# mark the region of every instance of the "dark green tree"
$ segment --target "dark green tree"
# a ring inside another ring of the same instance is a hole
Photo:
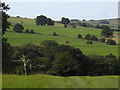
[[[91,35],[90,34],[86,34],[85,39],[90,40],[91,39]]]
[[[53,70],[55,75],[62,76],[75,76],[79,75],[79,70],[80,72],[79,67],[79,65],[77,60],[75,60],[69,52],[61,52],[63,53],[59,53],[55,55],[55,62],[54,60],[52,69]]]
[[[53,36],[58,36],[55,31],[54,33],[53,31]]]
[[[6,3],[1,3],[0,1],[0,7],[2,10],[0,12],[0,17],[2,20],[2,22],[0,24],[2,26],[1,30],[2,28],[2,47],[1,45],[2,49],[2,66],[1,64],[2,68],[4,74],[9,73],[11,73],[13,69],[14,65],[11,61],[12,56],[11,58],[11,56],[13,52],[12,47],[7,41],[7,40],[4,36],[4,35],[7,30],[8,27],[9,29],[10,23],[11,22],[8,22],[9,15],[7,13],[6,15],[6,10],[7,12],[10,8],[9,5],[4,4]]]
[[[101,42],[105,42],[105,38],[101,38],[100,41]]]
[[[103,30],[101,31],[101,35],[107,37],[114,35],[113,34],[113,30],[111,30],[109,26],[102,26]]]
[[[62,17],[61,23],[64,24],[65,24],[65,17]]]
[[[93,44],[93,43],[90,39],[89,41],[88,39],[87,44]]]
[[[105,42],[109,45],[116,45],[116,41],[111,39],[109,39]]]
[[[71,26],[74,28],[76,28],[76,25]]]
[[[26,28],[25,33],[29,33],[29,29],[27,29]]]
[[[43,15],[39,15],[41,16],[37,16],[36,20],[36,24],[39,25],[46,25],[47,23],[47,17]]]
[[[94,35],[93,34],[90,38],[90,40],[97,41],[98,40],[96,36]]]
[[[82,38],[82,35],[80,34],[78,34],[78,38]]]
[[[61,21],[62,24],[66,25],[70,23],[70,20],[67,18],[63,17]]]
[[[48,18],[47,21],[47,25],[51,26],[54,25],[54,21],[52,19]]]
[[[19,33],[23,32],[24,28],[21,24],[18,23],[14,25],[13,29],[15,32],[19,32]]]
[[[31,34],[35,33],[33,29],[32,29],[28,32],[31,33],[33,33]]]

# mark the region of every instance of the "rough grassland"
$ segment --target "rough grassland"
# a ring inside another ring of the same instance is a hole
[[[91,54],[106,55],[111,53],[117,56],[118,56],[118,47],[117,45],[113,46],[115,45],[106,45],[105,43],[97,42],[93,42],[93,45],[90,45],[86,44],[87,40],[82,39],[78,39],[77,36],[78,34],[82,34],[83,38],[86,34],[96,35],[99,38],[101,38],[101,29],[90,28],[82,27],[73,28],[69,26],[70,27],[64,28],[62,24],[58,23],[55,24],[55,26],[37,26],[35,22],[36,21],[32,19],[16,18],[11,17],[9,20],[11,21],[12,25],[16,24],[17,23],[21,23],[22,20],[23,24],[22,24],[26,30],[26,28],[30,29],[34,29],[36,33],[42,33],[40,34],[33,34],[19,33],[11,32],[9,31],[13,31],[13,27],[11,27],[5,35],[8,39],[8,42],[15,46],[19,46],[27,43],[30,42],[34,44],[35,44],[39,45],[41,41],[46,40],[54,40],[61,44],[65,44],[66,41],[70,41],[69,42],[68,46],[69,45],[79,48],[83,51],[83,53],[88,55]],[[52,36],[53,32],[55,32],[60,36]]]
[[[14,75],[3,75],[3,81],[2,79],[3,88],[117,88],[118,86],[118,76],[102,76],[96,77],[82,76],[66,77],[61,77],[55,76],[43,75],[39,74],[37,75],[22,76]]]

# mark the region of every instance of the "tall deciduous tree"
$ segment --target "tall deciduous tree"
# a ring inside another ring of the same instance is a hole
[[[4,35],[7,30],[8,27],[9,29],[10,24],[11,23],[6,20],[10,17],[8,16],[10,15],[6,14],[6,10],[7,12],[10,8],[9,5],[5,5],[5,3],[0,3],[0,10],[1,8],[0,14],[2,21],[2,67],[3,73],[9,73],[11,68],[12,64],[10,60],[11,58],[11,54],[12,50],[10,45],[7,41],[7,40],[4,36]]]

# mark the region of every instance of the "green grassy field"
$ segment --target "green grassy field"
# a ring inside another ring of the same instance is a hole
[[[91,25],[97,25],[97,24],[101,25],[105,25],[110,26],[110,28],[114,29],[118,29],[118,20],[116,19],[112,19],[107,21],[111,24],[103,24],[99,23],[102,22],[98,20],[92,21],[80,21],[83,23],[89,23]]]
[[[34,29],[36,33],[37,32],[41,34],[31,34],[21,33],[9,32],[13,30],[12,26],[4,36],[8,38],[8,42],[12,44],[14,46],[19,46],[25,44],[29,42],[39,45],[41,41],[46,40],[54,40],[61,44],[65,44],[66,41],[70,41],[69,42],[68,46],[69,45],[79,48],[83,51],[83,53],[88,55],[91,54],[106,55],[111,53],[117,56],[118,56],[118,47],[117,45],[113,46],[115,45],[108,45],[104,43],[98,42],[93,42],[93,45],[89,45],[85,43],[88,41],[83,39],[79,39],[78,40],[77,35],[80,34],[84,37],[87,34],[95,35],[99,38],[101,38],[101,29],[90,28],[82,27],[73,28],[69,26],[66,28],[64,28],[62,24],[58,23],[57,23],[53,26],[37,26],[35,22],[36,21],[32,19],[16,18],[12,17],[8,20],[10,20],[12,24],[13,25],[17,23],[21,23],[22,20],[23,24],[22,24],[26,30],[26,28],[29,29]],[[53,32],[55,32],[60,36],[52,36]]]
[[[31,75],[27,76],[21,75],[23,76],[15,75],[3,75],[2,80],[3,78],[2,82],[3,88],[118,88],[118,76],[102,76],[96,77],[82,76],[66,77],[53,76],[45,75],[37,74],[39,75]]]

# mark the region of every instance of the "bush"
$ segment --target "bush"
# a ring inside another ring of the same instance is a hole
[[[67,27],[66,23],[65,25],[64,23],[64,27]]]
[[[71,26],[74,28],[76,28],[76,25]]]
[[[81,23],[80,26],[85,27],[87,27],[87,23]]]
[[[105,38],[101,38],[100,41],[101,42],[105,42]]]
[[[102,27],[103,29],[101,33],[102,36],[108,37],[113,35],[113,30],[111,30],[109,26],[105,26],[103,25]]]
[[[78,34],[78,38],[82,38],[82,35],[80,34]]]
[[[53,34],[54,36],[58,36],[55,31]]]
[[[96,36],[94,35],[93,34],[90,38],[90,40],[98,41],[96,40],[98,40]]]
[[[86,44],[92,44],[94,43],[90,40],[86,42],[88,43]]]
[[[67,44],[70,42],[68,41],[64,42]]]
[[[33,28],[32,30],[28,31],[33,34],[34,32]]]
[[[114,55],[110,53],[111,54],[104,56],[107,58],[116,58],[116,56],[114,56]]]
[[[89,34],[88,33],[85,37],[85,39],[90,40],[91,39],[91,35]]]
[[[29,29],[27,29],[26,28],[25,33],[29,33]]]
[[[109,45],[116,45],[116,41],[111,39],[108,39],[106,43]]]
[[[24,27],[20,24],[18,23],[14,25],[13,29],[16,33],[17,32],[21,33],[24,29]]]

